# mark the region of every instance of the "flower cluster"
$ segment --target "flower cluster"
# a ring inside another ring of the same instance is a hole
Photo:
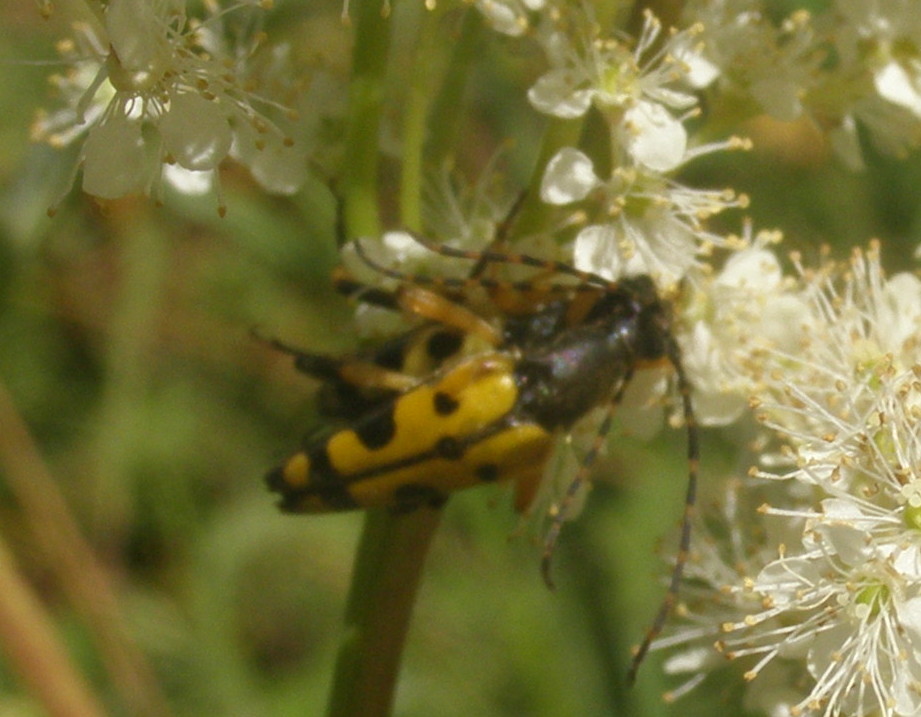
[[[759,707],[773,713],[837,715],[914,715],[921,709],[921,520],[921,281],[912,274],[884,277],[876,244],[867,252],[858,251],[844,268],[832,262],[814,271],[797,264],[799,282],[772,300],[786,304],[787,335],[783,342],[767,340],[746,358],[757,418],[780,441],[780,451],[762,459],[775,468],[752,471],[758,481],[774,483],[772,498],[762,506],[758,539],[742,534],[736,542],[746,543],[745,562],[725,563],[706,549],[694,572],[721,596],[720,601],[698,601],[692,627],[680,630],[667,643],[710,641],[727,657],[746,661],[745,679],[759,681],[763,672],[792,674],[791,664],[811,678],[805,688],[790,680],[783,689],[756,691]],[[673,671],[712,669],[714,651],[705,659],[698,647],[671,662]],[[744,572],[732,576],[725,565],[744,566]],[[729,529],[740,534],[742,523]]]
[[[244,87],[236,53],[225,46],[220,29],[222,14],[216,12],[206,23],[188,17],[184,0],[113,0],[107,3],[89,3],[97,15],[98,25],[77,24],[75,41],[62,44],[61,50],[72,69],[68,74],[52,78],[66,106],[56,112],[40,115],[33,128],[33,138],[59,147],[82,140],[74,170],[82,166],[84,191],[100,198],[111,199],[134,193],[156,193],[164,176],[185,193],[204,193],[213,185],[220,162],[232,154],[254,165],[261,155],[270,155],[276,174],[284,173],[288,179],[280,185],[292,192],[301,182],[294,175],[303,174],[304,156],[293,148],[293,141],[256,107],[257,98]]]
[[[720,93],[734,98],[736,106],[745,106],[745,98],[760,111],[786,122],[806,116],[825,133],[828,142],[842,161],[854,169],[864,166],[857,128],[863,126],[878,149],[898,157],[921,144],[921,25],[916,5],[909,0],[884,0],[866,3],[835,0],[813,15],[801,9],[778,22],[772,17],[770,4],[759,0],[695,0],[685,4],[686,21],[701,23],[704,57],[716,70]]]
[[[800,314],[800,303],[789,295],[790,281],[783,276],[780,263],[770,247],[782,240],[778,232],[761,232],[752,238],[750,224],[744,235],[731,242],[740,249],[729,257],[721,271],[715,277],[692,275],[683,304],[681,335],[685,368],[694,377],[695,411],[701,425],[727,425],[738,419],[748,407],[748,397],[756,387],[751,356],[767,340],[771,345],[789,347],[789,322]]]
[[[568,119],[584,116],[591,106],[598,110],[608,125],[608,155],[593,158],[579,147],[563,147],[547,163],[540,189],[542,200],[557,207],[582,203],[590,208],[589,221],[576,237],[573,252],[575,266],[611,277],[648,272],[666,286],[686,275],[699,254],[727,243],[724,237],[707,229],[705,220],[729,208],[746,206],[747,198],[728,189],[706,190],[685,187],[671,176],[692,160],[706,153],[749,146],[738,138],[691,147],[685,122],[698,114],[693,77],[701,49],[694,43],[701,30],[698,26],[663,37],[661,23],[647,11],[641,33],[632,47],[615,37],[602,35],[590,18],[580,22],[548,22],[539,34],[551,67],[529,90],[528,97],[535,109],[558,118]],[[602,173],[598,166],[610,167]]]

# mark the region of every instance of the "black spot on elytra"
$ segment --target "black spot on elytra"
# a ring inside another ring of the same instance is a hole
[[[447,436],[438,440],[435,445],[435,451],[440,457],[452,460],[457,460],[461,458],[464,452],[464,446],[454,438]]]
[[[375,450],[385,446],[395,437],[396,425],[393,414],[394,410],[394,405],[388,405],[359,422],[354,429],[359,439],[368,450]]]
[[[484,482],[495,482],[499,477],[499,470],[497,465],[486,463],[488,464],[483,464],[477,467],[475,471],[478,479]]]
[[[321,482],[330,478],[338,477],[337,471],[332,466],[327,448],[327,443],[324,443],[315,447],[309,452],[310,466],[310,482]]]
[[[303,512],[308,502],[314,505],[318,502],[325,505],[327,510],[349,510],[359,507],[349,491],[347,485],[331,464],[326,445],[322,444],[309,451],[310,469],[306,485],[293,487],[286,482],[284,474],[284,465],[276,468],[267,475],[266,481],[270,489],[280,495],[279,508],[284,512]]]
[[[450,331],[437,331],[429,337],[426,346],[426,350],[430,358],[439,363],[452,356],[458,352],[463,342],[463,338],[461,334]]]
[[[448,394],[439,391],[435,393],[433,401],[434,410],[440,415],[445,416],[449,415],[458,409],[459,402]]]

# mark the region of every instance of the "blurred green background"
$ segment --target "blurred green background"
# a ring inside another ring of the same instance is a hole
[[[262,482],[263,474],[318,424],[311,403],[314,384],[294,371],[289,360],[250,338],[251,328],[312,350],[338,352],[356,347],[349,305],[332,293],[327,274],[336,263],[333,200],[318,182],[291,199],[267,197],[243,172],[230,167],[223,177],[228,215],[219,220],[212,203],[167,195],[163,207],[138,198],[101,206],[75,191],[52,219],[45,216],[62,163],[58,152],[28,143],[28,128],[37,107],[49,106],[46,79],[66,17],[44,23],[31,3],[5,3],[0,11],[0,104],[0,376],[66,503],[112,580],[129,631],[155,672],[156,682],[176,715],[317,715],[324,709],[361,515],[280,516]],[[619,433],[583,516],[565,531],[556,562],[557,591],[547,591],[538,575],[538,550],[525,539],[508,539],[518,523],[504,489],[470,491],[452,498],[431,552],[407,647],[395,714],[411,716],[710,715],[741,714],[739,682],[713,680],[673,707],[658,697],[670,684],[659,675],[660,655],[651,656],[632,691],[623,686],[630,646],[639,642],[658,605],[684,491],[684,434],[677,430],[646,443]],[[864,174],[851,174],[833,163],[808,131],[761,122],[744,129],[765,149],[712,159],[690,169],[686,180],[701,186],[732,186],[751,195],[756,228],[779,226],[808,259],[825,242],[840,256],[874,236],[883,239],[884,260],[891,270],[910,269],[921,234],[918,208],[921,162],[875,158]],[[36,537],[58,529],[25,505],[0,474],[0,533],[50,613],[71,655],[112,714],[132,714],[109,679],[93,627],[69,597],[66,573]],[[505,54],[500,43],[485,50],[484,61],[472,96],[470,163],[484,162],[509,133],[519,136],[509,164],[526,166],[537,126],[515,87],[529,58]],[[719,431],[705,432],[703,478],[745,472]],[[43,714],[0,659],[0,715]],[[284,25],[299,6],[283,4],[277,24],[293,39],[317,37],[339,10]]]

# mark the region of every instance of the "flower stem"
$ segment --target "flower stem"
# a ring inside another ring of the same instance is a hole
[[[382,717],[389,715],[392,707],[403,646],[425,558],[440,517],[440,511],[426,508],[402,515],[385,510],[368,510],[356,558],[346,611],[343,637],[339,648],[327,712],[330,717]],[[377,212],[378,140],[390,26],[380,14],[379,3],[354,3],[356,29],[345,166],[342,184],[345,227],[348,237],[378,234],[380,225]],[[420,190],[421,157],[416,146],[405,151],[413,166],[403,192]],[[424,139],[423,125],[419,124],[426,103],[417,103],[418,117],[409,119],[407,141],[419,145]],[[403,200],[400,207],[414,224],[419,222],[419,207]]]
[[[344,201],[344,220],[349,237],[378,234],[377,193],[379,162],[379,135],[391,26],[387,18],[382,16],[380,3],[363,2],[353,4],[355,31],[345,150],[341,190]]]
[[[338,657],[327,717],[385,717],[391,711],[402,650],[426,554],[440,518],[440,510],[424,508],[405,515],[383,510],[368,511],[358,550],[345,620],[345,630]]]
[[[457,148],[463,114],[457,110],[462,106],[472,62],[482,50],[482,19],[480,13],[473,8],[468,8],[461,24],[446,71],[441,80],[441,85],[433,102],[428,120],[429,134],[426,155],[430,166],[439,169],[453,162]]]
[[[399,197],[400,217],[404,227],[418,231],[422,231],[422,191],[424,164],[423,152],[434,72],[434,64],[431,60],[437,54],[440,37],[437,32],[435,13],[421,6],[410,6],[406,8],[413,13],[410,20],[415,41],[408,43],[410,47],[405,69],[409,82],[406,92],[402,129],[401,179]]]

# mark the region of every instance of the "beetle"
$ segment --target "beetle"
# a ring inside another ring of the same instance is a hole
[[[364,285],[342,272],[336,276],[338,289],[368,302],[421,317],[423,323],[368,354],[339,359],[303,352],[274,341],[275,346],[292,354],[298,369],[324,380],[331,397],[325,412],[344,424],[312,438],[267,475],[269,488],[280,495],[280,508],[286,512],[311,513],[382,507],[401,512],[442,505],[453,491],[502,480],[515,483],[517,508],[525,511],[532,501],[554,442],[596,407],[605,409],[597,429],[563,495],[553,508],[540,562],[544,579],[552,587],[550,568],[554,548],[573,501],[588,477],[611,426],[614,413],[637,369],[665,363],[673,367],[687,431],[688,481],[678,554],[666,597],[630,668],[630,680],[673,608],[689,549],[699,461],[699,441],[688,381],[673,332],[671,309],[647,274],[612,281],[561,262],[519,254],[458,249],[413,236],[424,247],[445,256],[474,261],[479,268],[498,263],[523,265],[576,279],[575,283],[500,280],[478,274],[462,278],[408,275],[374,262],[356,241],[356,251],[375,270],[400,282],[394,292]],[[476,287],[483,288],[504,311],[484,317],[465,297]]]

